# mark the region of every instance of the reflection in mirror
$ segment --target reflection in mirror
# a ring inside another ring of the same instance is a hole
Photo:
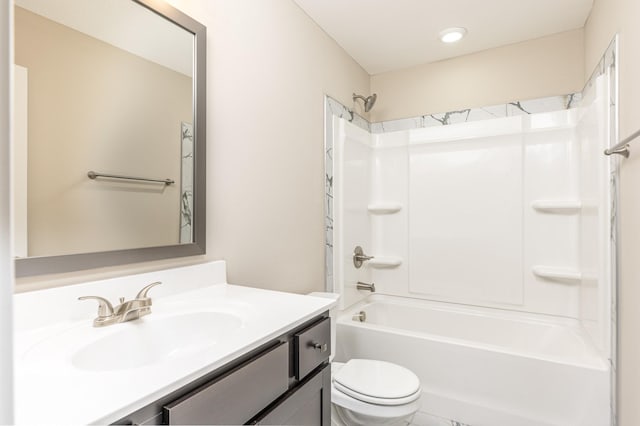
[[[160,12],[151,10],[158,3],[152,0],[133,1],[129,0],[15,0],[15,119],[14,158],[16,255],[20,258],[65,257],[76,254],[125,251],[129,256],[121,261],[108,260],[108,265],[151,258],[135,259],[136,249],[194,245],[197,173],[205,173],[195,156],[203,150],[204,123],[196,123],[196,108],[204,109],[204,99],[198,99],[194,77],[204,67],[202,58],[193,56],[196,50],[204,55],[203,26],[163,3]],[[100,266],[95,255],[90,266],[78,264],[65,270]],[[199,251],[190,250],[176,256],[203,253],[203,245]],[[198,25],[198,31],[189,28],[189,24]],[[174,256],[167,252],[161,258]],[[25,276],[32,273],[22,268]]]

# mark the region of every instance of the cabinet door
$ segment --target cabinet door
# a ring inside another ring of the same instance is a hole
[[[308,378],[298,387],[282,401],[266,413],[261,416],[255,423],[259,425],[288,425],[311,426],[330,426],[331,408],[331,371],[330,366],[328,363],[324,368]]]
[[[331,321],[329,317],[324,319],[305,329],[295,334],[294,335],[295,373],[296,379],[301,380],[308,374],[323,363],[328,361],[331,353]]]
[[[164,424],[177,425],[230,425],[244,424],[288,390],[289,343],[280,343],[279,345],[236,369],[229,374],[220,378],[198,389],[171,403],[164,406]]]

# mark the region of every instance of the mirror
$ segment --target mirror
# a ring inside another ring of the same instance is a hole
[[[64,272],[144,261],[201,254],[205,253],[205,27],[167,4],[156,0],[15,0],[14,137],[14,205],[16,276]]]

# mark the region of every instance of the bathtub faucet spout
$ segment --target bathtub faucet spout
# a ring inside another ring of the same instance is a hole
[[[358,281],[357,284],[357,289],[360,290],[367,290],[373,293],[373,292],[377,291],[375,289],[375,283],[366,283]]]

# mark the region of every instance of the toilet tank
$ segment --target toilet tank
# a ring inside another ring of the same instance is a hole
[[[341,295],[337,293],[321,292],[315,292],[308,294],[310,296],[331,299],[336,302],[333,306],[329,311],[329,313],[331,320],[331,351],[329,361],[332,362],[335,354],[336,342],[336,324],[338,305],[337,303]]]

